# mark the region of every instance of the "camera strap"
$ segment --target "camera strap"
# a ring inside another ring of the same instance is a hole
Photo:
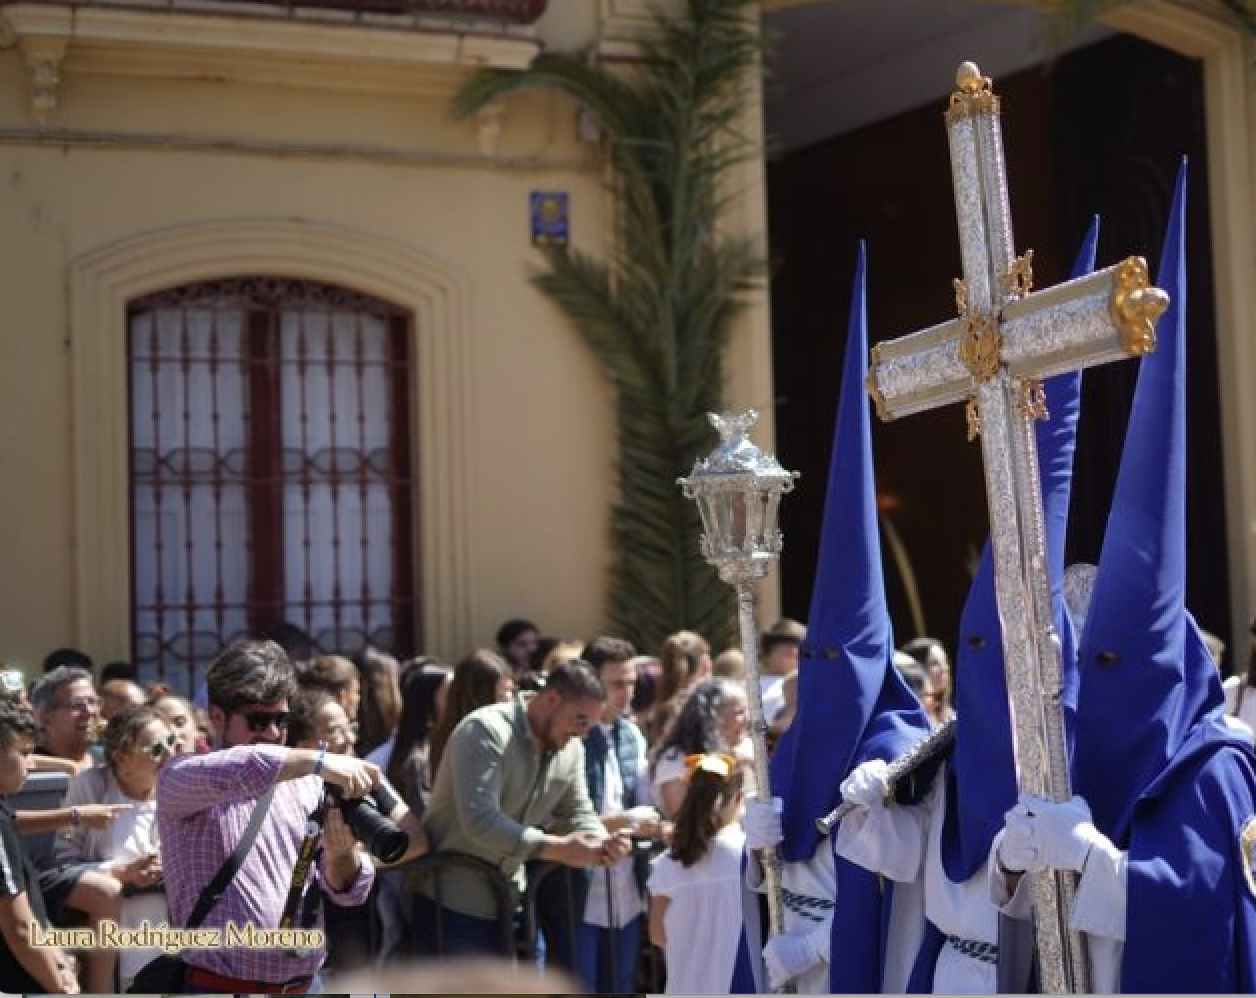
[[[268,811],[276,789],[272,786],[256,803],[243,834],[212,880],[202,891],[191,913],[184,924],[184,928],[198,928],[220,900],[250,851]]]
[[[279,928],[310,927],[316,917],[316,903],[318,891],[310,889],[310,871],[318,856],[324,822],[329,805],[330,795],[324,789],[318,806],[306,821],[305,832],[294,866],[288,895],[280,922]]]

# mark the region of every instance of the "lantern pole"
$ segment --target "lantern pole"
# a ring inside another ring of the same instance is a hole
[[[763,453],[746,438],[758,418],[755,409],[739,413],[707,414],[722,439],[709,457],[696,460],[690,477],[678,479],[686,497],[697,501],[703,524],[702,553],[723,581],[734,588],[737,598],[739,631],[746,664],[746,680],[756,787],[760,800],[771,802],[765,716],[759,679],[757,608],[757,586],[780,555],[783,543],[777,520],[780,496],[792,490],[797,473],[786,471],[772,455]],[[775,847],[763,850],[762,856],[769,920],[769,937],[783,932],[783,907],[779,857]]]

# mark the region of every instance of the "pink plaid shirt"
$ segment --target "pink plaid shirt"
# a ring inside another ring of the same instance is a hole
[[[160,771],[157,790],[157,811],[164,876],[172,926],[183,926],[200,896],[242,835],[258,799],[276,780],[288,751],[275,745],[241,746],[200,755],[173,756]],[[317,808],[324,784],[319,778],[310,776],[280,783],[253,846],[222,897],[203,922],[204,927],[222,927],[228,922],[271,929],[279,927],[307,819]],[[326,954],[322,948],[300,957],[281,950],[224,948],[183,951],[187,963],[230,977],[276,983],[318,972]],[[320,884],[332,901],[345,906],[364,903],[372,884],[375,869],[363,855],[358,876],[346,892],[335,892],[327,883],[322,857],[316,867],[313,890]],[[323,928],[321,904],[315,926]]]

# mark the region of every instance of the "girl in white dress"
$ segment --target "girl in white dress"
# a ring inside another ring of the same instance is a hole
[[[746,837],[739,823],[743,800],[743,771],[734,756],[724,754],[691,755],[687,760],[688,787],[676,818],[670,850],[655,860],[650,880],[649,938],[664,951],[668,994],[729,993],[743,930],[741,861]]]

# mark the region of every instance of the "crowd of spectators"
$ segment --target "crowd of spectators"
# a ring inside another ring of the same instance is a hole
[[[282,624],[268,639],[238,642],[209,664],[190,699],[160,681],[144,687],[126,662],[100,668],[75,649],[58,649],[37,678],[0,670],[0,845],[9,877],[0,887],[0,968],[29,991],[111,993],[145,982],[158,948],[34,948],[23,920],[97,930],[105,919],[121,925],[224,926],[228,921],[268,928],[325,928],[326,947],[187,950],[181,968],[187,991],[290,993],[405,964],[473,956],[522,958],[521,965],[568,974],[591,992],[619,993],[662,988],[664,946],[667,974],[698,981],[702,946],[689,930],[687,884],[727,880],[744,795],[755,794],[744,656],[732,647],[715,657],[702,635],[682,630],[645,655],[620,637],[550,638],[529,620],[507,620],[495,633],[496,648],[475,648],[453,665],[424,656],[403,661],[372,647],[353,657],[324,652],[298,628]],[[759,680],[772,743],[791,720],[804,627],[783,619],[762,634]],[[949,717],[949,666],[941,644],[930,639],[909,644],[897,661],[937,720]],[[60,807],[9,810],[27,771],[64,772],[70,781]],[[34,849],[32,835],[55,833],[53,849]],[[220,880],[226,885],[207,901],[207,887]]]

